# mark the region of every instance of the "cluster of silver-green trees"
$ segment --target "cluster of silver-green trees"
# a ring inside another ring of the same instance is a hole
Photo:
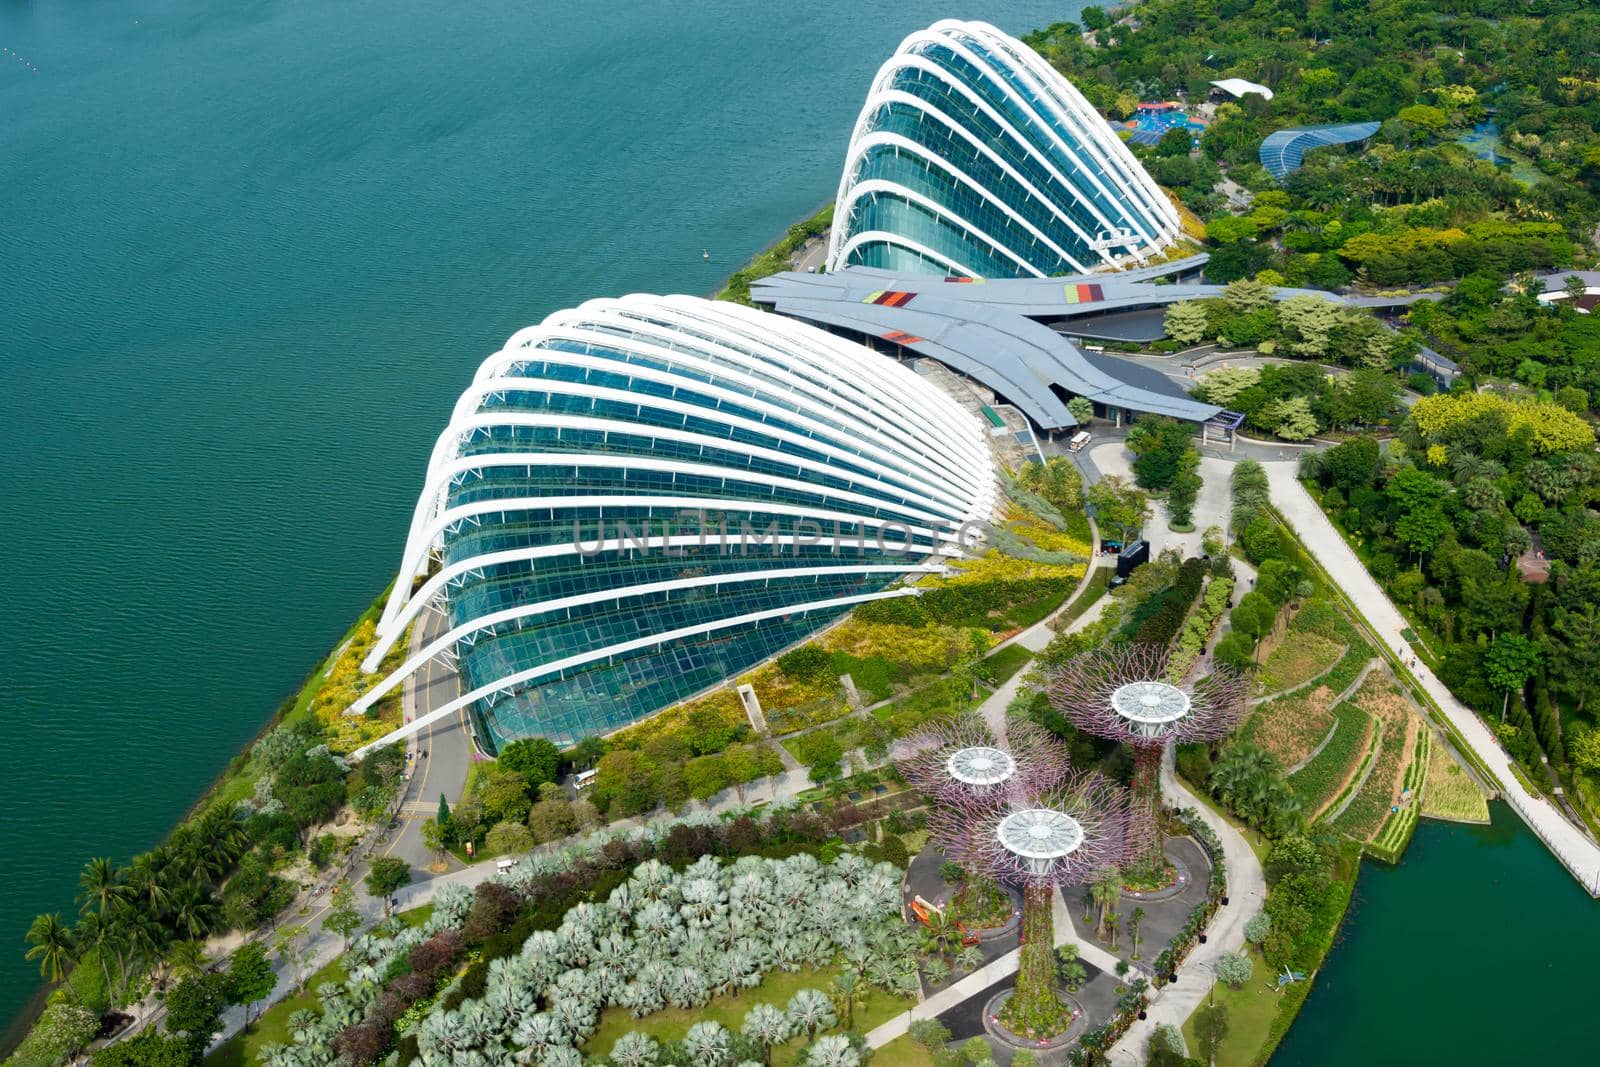
[[[850,1018],[868,984],[908,995],[916,990],[913,935],[901,919],[900,871],[847,852],[826,865],[807,853],[780,860],[746,857],[726,865],[706,856],[679,872],[658,861],[646,861],[602,904],[580,903],[569,910],[558,929],[534,932],[518,955],[492,962],[484,995],[449,1011],[435,1007],[415,1028],[422,1063],[470,1067],[513,1062],[549,1067],[577,1067],[606,1007],[621,1007],[640,1018],[669,1007],[693,1011],[715,996],[753,988],[773,969],[792,971],[844,963],[842,997],[804,989],[785,1006],[753,1004],[740,1033],[751,1041],[733,1043],[730,1031],[715,1023],[696,1024],[682,1042],[696,1064],[734,1067],[734,1046],[768,1048],[801,1035],[811,1042],[807,1063],[854,1063],[848,1041],[816,1037],[818,1032]],[[323,1012],[298,1012],[291,1020],[292,1043],[267,1050],[267,1067],[306,1067],[334,1063],[333,1038],[343,1027],[360,1020],[381,989],[380,979],[399,957],[441,930],[461,927],[472,901],[469,890],[448,886],[435,897],[435,912],[426,924],[413,930],[388,924],[354,942],[347,957],[348,981],[319,989]],[[645,1034],[628,1034],[610,1051],[614,1063],[646,1067],[657,1062],[661,1049]],[[526,863],[505,880],[513,884],[539,873]]]

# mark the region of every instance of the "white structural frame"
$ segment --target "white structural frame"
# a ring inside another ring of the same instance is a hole
[[[1116,265],[1125,257],[1140,262],[1176,241],[1182,229],[1176,209],[1106,122],[1074,87],[1025,44],[987,23],[943,19],[927,29],[909,34],[877,73],[853,130],[838,190],[827,260],[829,271],[845,266],[851,252],[864,243],[883,241],[957,268],[957,272],[975,277],[977,272],[908,238],[879,230],[849,233],[851,213],[860,198],[886,193],[923,206],[969,233],[995,253],[1018,263],[1024,274],[1041,277],[1047,273],[958,214],[896,183],[855,177],[866,152],[883,145],[915,156],[946,172],[1082,272],[1091,265],[1065,251],[1003,201],[937,153],[902,136],[872,129],[873,116],[886,103],[913,106],[955,133],[993,161],[1025,192],[1046,204],[1057,219],[1085,241],[1105,265]],[[1048,156],[1038,156],[1040,163],[1108,233],[1128,229],[1136,235],[1121,258],[1110,247],[1095,248],[1096,239],[962,125],[929,102],[892,86],[897,73],[911,68],[927,73],[973,105],[1020,145],[1029,144],[1022,131],[939,64],[914,51],[927,44],[946,48],[986,75],[1028,117],[1032,133],[1043,131],[1078,171],[1079,181],[1069,180]],[[1120,216],[1112,220],[1094,198],[1075,192],[1082,184],[1092,187],[1106,202],[1124,206]],[[1007,60],[1012,74],[1030,91],[1028,96],[1000,72],[999,63]],[[1061,135],[1062,128],[1072,132],[1073,140]]]
[[[1191,698],[1181,689],[1161,681],[1137,681],[1119,686],[1110,697],[1113,710],[1130,724],[1131,729],[1141,736],[1154,738],[1163,736],[1188,714],[1191,708]]]
[[[993,519],[999,492],[982,424],[958,403],[892,359],[798,321],[736,305],[692,298],[639,296],[589,301],[518,332],[481,364],[432,451],[394,588],[377,624],[377,640],[361,666],[373,673],[425,607],[485,579],[490,569],[520,564],[532,569],[563,557],[706,546],[756,527],[755,550],[773,555],[752,568],[638,581],[518,604],[499,594],[473,601],[472,618],[461,618],[366,691],[346,712],[363,713],[430,660],[538,621],[598,604],[618,605],[718,586],[762,587],[787,579],[841,575],[915,577],[944,571],[938,560],[972,548],[973,526]],[[550,676],[643,649],[742,625],[917,593],[912,586],[876,590],[708,620],[572,654],[489,681],[368,747],[391,742],[457,710]],[[529,511],[559,523],[562,511],[583,516],[584,535],[548,543],[508,542],[465,550],[419,583],[456,533]],[[650,471],[662,481],[638,492],[563,490],[549,479],[551,470]],[[461,496],[462,487],[493,472],[498,495]],[[701,530],[687,534],[658,523],[701,513]],[[588,434],[595,447],[562,450],[559,443],[569,432]],[[838,559],[806,558],[782,549],[834,548]],[[684,455],[642,455],[656,441],[673,443]],[[543,470],[545,496],[516,480]],[[521,429],[555,435],[556,446],[516,436]],[[483,451],[467,454],[497,430],[510,434]],[[679,476],[696,479],[693,492],[674,491]],[[773,536],[758,528],[781,520],[787,529]],[[726,533],[703,517],[709,512],[725,517]],[[785,467],[793,476],[756,468],[755,462]],[[505,403],[520,394],[533,398],[513,411]],[[640,513],[656,517],[653,525],[638,530]]]
[[[1013,812],[1000,821],[995,832],[1001,845],[1020,859],[1033,875],[1046,876],[1056,864],[1064,860],[1082,845],[1086,836],[1081,822],[1067,813],[1045,808],[1030,808]]]
[[[1016,771],[1016,762],[1008,752],[992,746],[976,746],[959,749],[952,753],[946,761],[946,769],[952,778],[964,784],[979,787],[987,787],[1001,784],[1012,778]]]

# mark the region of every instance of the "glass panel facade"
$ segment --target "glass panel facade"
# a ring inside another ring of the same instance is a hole
[[[1024,74],[1026,47],[987,24],[944,22],[908,39],[880,73],[857,124],[836,214],[830,268],[853,264],[945,274],[953,263],[976,275],[997,277],[1075,273],[1130,256],[1144,256],[1170,243],[1178,234],[1177,214],[1107,124],[1066,80],[1047,67]],[[901,138],[913,145],[883,141],[883,135]],[[1112,244],[1118,231],[1128,231],[1123,243]]]
[[[540,734],[563,744],[625,725],[768,658],[860,602],[893,592],[967,522],[988,518],[996,490],[982,425],[955,402],[896,362],[802,324],[745,308],[680,298],[627,297],[556,314],[489,361],[436,451],[421,501],[405,570],[379,633],[384,641],[416,613],[417,578],[431,565],[431,587],[442,592],[465,693],[489,744]]]

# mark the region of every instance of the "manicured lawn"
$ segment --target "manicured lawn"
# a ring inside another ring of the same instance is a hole
[[[1274,1020],[1285,999],[1268,988],[1274,980],[1258,955],[1252,957],[1255,967],[1253,979],[1243,989],[1236,991],[1221,983],[1216,984],[1212,995],[1216,1003],[1224,1005],[1227,1009],[1228,1029],[1215,1060],[1216,1067],[1252,1067],[1266,1042]],[[1192,1014],[1183,1027],[1184,1036],[1192,1055],[1203,1060]]]
[[[871,1060],[873,1067],[930,1067],[933,1061],[930,1052],[911,1040],[910,1036],[902,1035],[876,1051]]]
[[[304,1009],[317,1010],[320,1006],[314,991],[330,982],[343,982],[346,974],[341,956],[307,981],[305,992],[279,1002],[266,1011],[252,1026],[248,1034],[238,1032],[205,1058],[205,1063],[211,1067],[248,1067],[261,1063],[261,1049],[270,1044],[281,1044],[289,1041],[288,1019],[294,1012]]]
[[[317,989],[330,982],[343,982],[346,976],[342,955],[318,971],[307,981],[305,992],[278,1002],[262,1014],[253,1024],[248,1034],[238,1032],[206,1057],[204,1062],[211,1067],[250,1067],[261,1062],[260,1049],[269,1044],[289,1042],[288,1019],[296,1011],[303,1009],[318,1010],[320,1005],[315,995]],[[432,903],[396,914],[407,926],[420,926],[432,915]]]
[[[1025,666],[1033,657],[1033,652],[1019,642],[1008,646],[984,659],[982,666],[996,687],[1005,682]]]
[[[1109,583],[1114,574],[1114,566],[1097,566],[1093,571],[1089,583],[1082,593],[1064,610],[1058,621],[1058,626],[1063,628],[1080,617],[1109,590]]]
[[[957,679],[948,676],[920,688],[874,711],[875,716],[886,721],[894,720],[908,729],[929,718],[966,709],[970,703],[970,691]]]
[[[1431,749],[1421,812],[1423,816],[1463,821],[1488,823],[1489,819],[1486,797],[1473,779],[1463,770],[1445,745],[1435,742]]]
[[[741,992],[738,996],[726,995],[716,997],[703,1007],[689,1010],[667,1009],[636,1020],[624,1009],[612,1007],[603,1012],[597,1032],[586,1044],[583,1051],[588,1055],[607,1055],[616,1040],[630,1031],[639,1030],[661,1041],[681,1039],[694,1023],[711,1019],[736,1032],[741,1027],[746,1013],[756,1004],[765,1002],[781,1008],[802,988],[825,990],[841,969],[836,967],[793,972],[773,971],[758,987]],[[872,988],[866,1007],[856,1010],[855,1030],[865,1033],[908,1008],[912,1001]],[[788,1067],[796,1063],[804,1042],[802,1037],[773,1050],[773,1067]],[[903,1061],[909,1064],[929,1062],[915,1059]]]

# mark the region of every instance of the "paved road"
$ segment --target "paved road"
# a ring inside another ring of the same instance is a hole
[[[423,846],[420,827],[427,817],[435,815],[441,793],[454,805],[460,800],[473,758],[470,723],[465,708],[452,719],[435,722],[407,743],[415,767],[402,799],[400,827],[378,855],[398,855],[412,864],[414,877],[430,877],[427,867],[435,858]],[[454,699],[460,695],[460,680],[455,668],[438,656],[406,680],[404,699],[405,717],[408,722]],[[430,607],[414,627],[410,647],[413,654],[443,633],[449,621],[444,613]]]
[[[829,238],[829,233],[825,230],[820,236],[810,239],[791,260],[794,270],[805,272],[813,272],[821,270],[826,260]]]
[[[1178,547],[1186,557],[1200,555],[1204,530],[1212,525],[1227,527],[1231,506],[1229,483],[1234,461],[1203,454],[1198,472],[1203,479],[1194,510],[1195,532],[1179,533],[1168,529],[1168,515],[1165,504],[1157,499],[1151,502],[1152,518],[1143,531],[1154,556],[1165,548]],[[1088,451],[1091,463],[1099,475],[1116,475],[1132,481],[1131,463],[1134,457],[1127,450],[1122,439],[1103,441]]]
[[[1511,759],[1476,713],[1460,703],[1420,659],[1409,669],[1477,756],[1500,780],[1503,796],[1591,895],[1600,897],[1600,846],[1564,817],[1549,801],[1528,791],[1513,774]],[[1294,463],[1267,463],[1272,499],[1304,544],[1396,656],[1405,657],[1406,644],[1401,634],[1407,623],[1297,479]]]

